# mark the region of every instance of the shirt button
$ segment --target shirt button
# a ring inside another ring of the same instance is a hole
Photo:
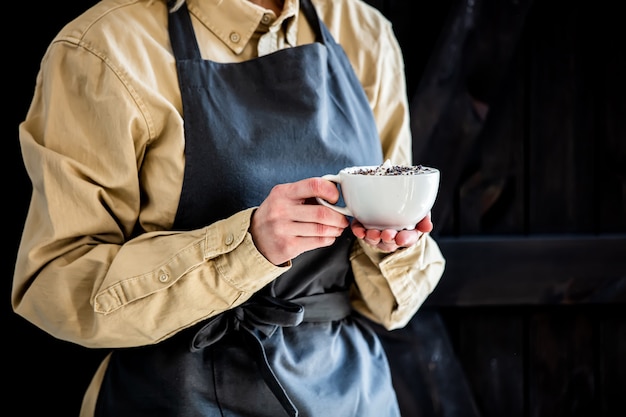
[[[234,43],[238,43],[240,40],[241,39],[239,34],[236,32],[231,32],[229,36],[230,41]]]
[[[272,16],[266,13],[262,17],[261,22],[266,25],[269,24],[272,20]]]
[[[231,245],[234,241],[234,235],[231,233],[229,233],[226,237],[224,241],[226,245]]]
[[[169,280],[169,276],[166,272],[162,271],[161,272],[158,278],[160,282],[164,283],[168,281]]]

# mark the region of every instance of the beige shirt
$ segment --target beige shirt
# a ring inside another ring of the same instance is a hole
[[[57,338],[93,348],[112,348],[153,344],[207,318],[239,305],[291,267],[271,265],[256,249],[248,231],[252,208],[200,229],[184,232],[170,231],[177,210],[184,170],[184,126],[175,63],[169,43],[166,2],[158,0],[104,0],[64,27],[45,52],[31,107],[18,132],[25,164],[33,184],[33,194],[16,263],[12,295],[12,307],[20,315]],[[369,100],[379,131],[384,156],[396,163],[411,163],[411,141],[402,57],[391,26],[378,11],[357,0],[313,0],[319,14],[349,58]],[[442,276],[445,261],[432,237],[425,234],[416,246],[385,255],[358,240],[350,257],[357,286],[353,292],[353,308],[390,329],[406,325]],[[312,42],[313,36],[305,18],[297,13],[299,0],[287,0],[280,17],[245,0],[188,0],[188,5],[203,58],[224,62],[239,62],[280,49]],[[280,83],[280,72],[269,82]]]

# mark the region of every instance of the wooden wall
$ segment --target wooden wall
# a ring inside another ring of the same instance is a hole
[[[435,232],[449,264],[440,284],[407,329],[384,336],[396,370],[396,382],[406,416],[536,416],[626,416],[626,204],[626,48],[622,46],[626,31],[617,9],[612,3],[554,0],[535,1],[463,0],[446,2],[447,14],[427,62],[420,68],[407,66],[407,76],[417,78],[411,97],[415,161],[442,169],[441,191],[433,212]],[[410,33],[414,14],[396,14],[394,22],[408,60],[423,49]],[[406,2],[390,0],[374,3],[388,12]]]

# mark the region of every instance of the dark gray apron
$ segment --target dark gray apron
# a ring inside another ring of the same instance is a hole
[[[157,345],[114,351],[96,406],[96,417],[179,416],[277,417],[282,416],[339,417],[396,417],[399,413],[384,352],[372,329],[353,315],[346,294],[353,280],[348,257],[354,238],[348,229],[331,247],[306,252],[293,260],[293,267],[241,306],[192,327]],[[181,198],[174,226],[175,230],[188,230],[205,226],[262,202],[274,185],[335,172],[346,166],[381,164],[382,158],[379,139],[369,104],[344,52],[319,19],[310,0],[301,0],[301,7],[316,36],[316,43],[283,50],[241,63],[220,63],[202,60],[186,5],[170,16],[170,37],[176,59],[185,120],[186,162]]]

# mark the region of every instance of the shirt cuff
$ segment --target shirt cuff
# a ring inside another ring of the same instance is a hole
[[[206,228],[206,248],[205,259],[213,259],[216,267],[222,278],[235,288],[245,293],[255,293],[291,268],[291,262],[281,266],[277,266],[268,261],[257,249],[249,232],[250,223],[252,214],[256,208],[250,208],[221,221],[217,222]]]

